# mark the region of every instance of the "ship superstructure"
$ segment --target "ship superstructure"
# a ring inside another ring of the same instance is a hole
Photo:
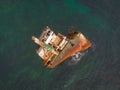
[[[53,68],[58,65],[71,56],[77,53],[78,52],[84,51],[90,47],[91,47],[91,44],[82,33],[77,31],[70,31],[69,33],[69,37],[67,37],[59,33],[56,34],[47,26],[43,31],[39,38],[37,38],[34,36],[32,36],[32,40],[34,40],[34,42],[40,46],[37,50],[38,51],[36,51],[38,55],[42,58],[44,65],[45,66],[49,68]]]

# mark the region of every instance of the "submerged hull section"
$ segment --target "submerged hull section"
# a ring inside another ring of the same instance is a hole
[[[69,36],[68,38],[65,36],[61,34],[56,35],[53,33],[51,34],[51,38],[47,38],[46,41],[48,43],[46,43],[43,41],[42,40],[44,39],[44,35],[43,34],[38,38],[40,39],[38,39],[34,37],[34,39],[32,36],[32,38],[36,44],[37,42],[37,44],[41,46],[40,47],[37,51],[37,53],[43,60],[44,66],[48,67],[49,68],[53,68],[57,66],[68,58],[72,56],[78,52],[81,52],[86,50],[91,47],[91,44],[89,40],[80,32],[75,31],[71,31],[70,33],[69,31]],[[50,29],[51,28],[47,27],[44,32],[44,34],[48,32],[45,32],[48,30],[50,33]]]
[[[85,37],[81,36],[83,34],[79,33],[74,37],[74,38],[70,40],[64,48],[56,58],[55,58],[53,62],[50,63],[52,64],[50,64],[46,67],[53,68],[58,65],[65,60],[71,56],[78,52],[84,51],[90,47],[91,45],[91,44]]]

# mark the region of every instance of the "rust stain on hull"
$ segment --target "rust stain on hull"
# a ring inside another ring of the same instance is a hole
[[[57,61],[56,59],[56,62],[54,64],[50,65],[49,65],[46,67],[52,68],[56,67],[56,66],[64,61],[71,56],[78,52],[80,52],[84,51],[90,47],[91,45],[91,44],[87,39],[83,41],[82,38],[79,38],[79,42],[77,42],[75,46],[72,47],[67,49],[64,53],[64,56],[60,59],[59,57]]]

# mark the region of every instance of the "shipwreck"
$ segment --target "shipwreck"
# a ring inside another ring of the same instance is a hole
[[[58,34],[55,33],[47,26],[43,31],[40,36],[41,37],[36,38],[35,36],[32,36],[32,40],[37,44],[38,44],[39,48],[36,51],[39,56],[42,60],[45,67],[52,68],[56,67],[57,66],[66,60],[70,57],[74,55],[79,52],[82,52],[90,48],[91,46],[91,42],[80,32],[75,30],[71,30],[69,33],[68,37],[64,35],[60,34],[62,33],[56,33]]]

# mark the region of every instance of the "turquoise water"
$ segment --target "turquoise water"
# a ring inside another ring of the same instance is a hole
[[[86,0],[88,1],[82,0],[1,0],[0,3],[0,58],[1,56],[0,63],[0,90],[120,90],[120,75],[119,46],[120,42],[119,37],[120,33],[119,28],[120,30],[119,22],[120,24],[120,5],[119,7],[120,1],[114,0]],[[95,43],[96,47],[95,51],[91,53],[91,52],[83,58],[80,62],[75,65],[70,65],[63,63],[57,67],[53,69],[48,69],[44,67],[41,60],[35,52],[36,46],[32,41],[31,38],[32,35],[39,36],[43,28],[48,25],[56,32],[60,32],[66,35],[69,29],[75,29],[80,31],[91,41]]]

